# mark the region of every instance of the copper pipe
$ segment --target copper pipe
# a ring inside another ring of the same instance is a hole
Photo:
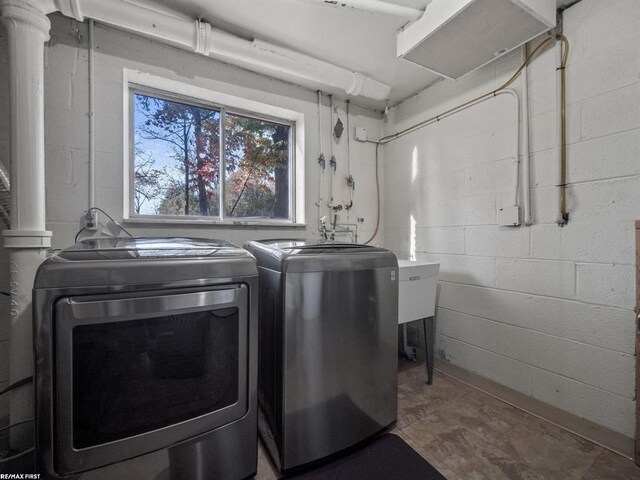
[[[548,37],[535,47],[516,71],[506,82],[496,89],[474,98],[433,117],[427,119],[403,130],[394,134],[386,136],[380,139],[378,143],[385,144],[415,131],[465,109],[508,88],[520,75],[524,69],[544,46],[553,41],[554,37]]]
[[[564,223],[568,222],[568,213],[566,209],[566,150],[566,83],[565,72],[569,49],[568,39],[562,33],[554,38],[550,36],[539,43],[528,55],[524,61],[512,76],[503,84],[496,89],[481,95],[439,114],[398,132],[381,138],[377,141],[370,141],[376,144],[376,164],[377,200],[378,207],[376,227],[372,236],[365,244],[371,242],[379,230],[380,212],[380,196],[378,174],[379,146],[390,142],[454,114],[462,111],[474,105],[507,89],[520,75],[542,48],[554,40],[562,42],[564,47],[560,68],[562,77],[561,96],[562,128],[561,203],[560,207],[562,218],[566,218]]]

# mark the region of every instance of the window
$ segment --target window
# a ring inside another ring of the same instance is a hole
[[[295,189],[296,169],[295,152],[301,150],[296,144],[296,121],[283,119],[261,112],[255,112],[177,94],[169,94],[157,89],[131,85],[128,92],[130,109],[129,130],[130,142],[128,218],[237,223],[300,223],[301,216],[296,217],[296,200],[300,198]],[[262,105],[263,109],[283,110]],[[256,102],[244,101],[251,107]]]

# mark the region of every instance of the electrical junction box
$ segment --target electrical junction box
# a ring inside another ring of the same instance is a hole
[[[521,222],[520,221],[520,214],[519,207],[515,206],[505,207],[499,209],[497,215],[497,221],[498,225],[505,226],[519,226]]]
[[[356,127],[355,130],[355,138],[357,141],[366,142],[367,140],[367,133],[365,128],[363,127]]]

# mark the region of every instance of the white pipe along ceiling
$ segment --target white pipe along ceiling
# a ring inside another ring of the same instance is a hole
[[[396,4],[380,0],[300,0],[309,3],[323,4],[340,8],[349,8],[366,11],[373,13],[377,13],[395,16],[405,18],[408,20],[417,20],[423,16],[424,10],[419,9]]]
[[[213,27],[205,21],[162,9],[158,9],[124,0],[105,1],[101,0],[47,0],[47,13],[58,11],[79,21],[89,18],[107,25],[141,35],[186,50],[221,60],[253,71],[284,80],[309,86],[339,89],[352,96],[361,96],[380,101],[388,99],[391,87],[364,74],[347,69],[299,52],[258,39],[249,40]]]

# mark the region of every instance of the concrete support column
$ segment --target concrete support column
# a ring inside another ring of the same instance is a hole
[[[10,130],[11,230],[3,232],[5,248],[9,249],[11,302],[10,315],[10,383],[33,375],[32,309],[31,304],[33,283],[36,269],[43,259],[50,244],[51,232],[45,231],[44,134],[44,66],[43,62],[44,44],[49,38],[50,22],[38,0],[0,0],[0,21],[6,27],[9,51],[10,105]],[[12,391],[10,402],[10,424],[34,417],[33,389],[27,386]],[[16,431],[11,434],[12,447],[19,450],[33,444],[33,437]]]

